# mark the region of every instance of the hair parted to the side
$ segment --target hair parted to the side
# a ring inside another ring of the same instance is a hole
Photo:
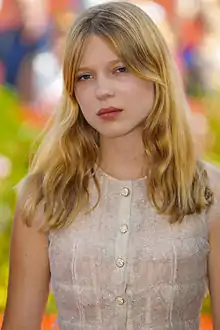
[[[99,160],[99,135],[84,119],[75,98],[74,90],[77,70],[85,47],[90,35],[95,34],[103,38],[110,43],[119,56],[133,73],[141,78],[154,82],[155,88],[155,100],[153,108],[146,119],[146,123],[143,133],[143,139],[148,167],[146,183],[151,201],[159,213],[170,215],[171,222],[181,221],[185,215],[202,212],[212,204],[212,193],[209,188],[207,174],[201,162],[197,160],[193,141],[187,117],[186,102],[182,87],[178,80],[172,57],[164,40],[153,21],[138,7],[132,4],[124,2],[110,2],[90,8],[77,18],[70,30],[67,40],[63,71],[64,81],[63,103],[56,113],[52,126],[45,137],[32,163],[22,191],[22,205],[26,219],[32,219],[37,206],[42,202],[44,206],[44,226],[45,230],[60,228],[69,225],[80,211],[87,209],[89,201],[89,180],[92,174],[100,195],[99,185],[94,170],[95,166]]]

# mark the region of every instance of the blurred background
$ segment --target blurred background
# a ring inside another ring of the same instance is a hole
[[[62,89],[62,59],[66,32],[77,16],[84,9],[101,2],[100,0],[0,0],[0,316],[4,312],[8,274],[9,241],[11,224],[13,217],[16,196],[14,188],[27,171],[31,146],[39,134],[49,116],[58,104]],[[188,102],[191,123],[198,148],[198,152],[207,160],[220,166],[220,15],[220,0],[161,0],[155,1],[137,0],[133,1],[149,14],[158,26],[165,38],[171,50],[182,78]],[[50,329],[56,317],[56,308],[52,294],[47,305],[43,329]],[[210,323],[210,309],[209,296],[204,301],[202,323],[202,329],[209,329]]]

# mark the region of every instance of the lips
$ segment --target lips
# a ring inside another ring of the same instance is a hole
[[[108,114],[122,112],[122,109],[117,108],[113,107],[109,107],[107,108],[103,108],[98,111],[97,115],[100,116],[106,115]]]

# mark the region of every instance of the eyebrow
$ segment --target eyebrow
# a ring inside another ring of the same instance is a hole
[[[84,66],[80,67],[79,67],[77,71],[77,73],[84,71],[90,71],[91,69],[91,68]],[[122,62],[119,58],[114,60],[113,60],[107,63],[109,64],[106,64],[110,66],[113,65],[117,64],[121,62]]]

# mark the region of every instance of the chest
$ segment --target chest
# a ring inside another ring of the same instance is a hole
[[[124,198],[121,203],[116,203],[114,198],[105,200],[90,214],[80,217],[68,228],[52,233],[50,241],[50,259],[52,275],[59,280],[74,281],[78,279],[92,285],[91,273],[100,283],[118,281],[118,277],[125,279],[137,287],[145,281],[150,285],[154,285],[159,282],[185,283],[189,281],[196,281],[200,278],[206,276],[207,270],[207,259],[209,250],[208,233],[205,216],[199,215],[188,217],[180,224],[170,224],[166,218],[157,214],[155,210],[142,197],[127,204],[128,199]]]

